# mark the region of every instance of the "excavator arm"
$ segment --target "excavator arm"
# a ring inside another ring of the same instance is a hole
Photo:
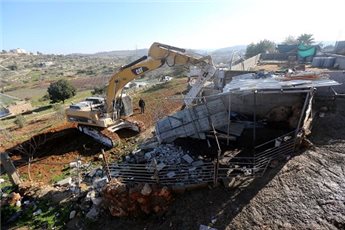
[[[198,56],[194,54],[192,55],[186,53],[186,50],[179,48],[155,42],[157,43],[152,44],[148,52],[148,56],[145,56],[127,65],[121,67],[110,79],[107,91],[106,100],[106,113],[111,114],[114,110],[114,102],[120,98],[122,90],[127,83],[144,74],[151,71],[159,68],[165,64],[171,67],[177,65],[198,65],[202,67],[207,65],[213,66],[212,60],[210,56]]]
[[[151,71],[160,67],[165,63],[161,60],[155,60],[147,58],[147,56],[145,56],[125,66],[121,67],[119,71],[113,75],[109,82],[106,98],[106,113],[112,113],[113,109],[114,102],[120,97],[122,90],[127,83],[144,74],[147,72]]]

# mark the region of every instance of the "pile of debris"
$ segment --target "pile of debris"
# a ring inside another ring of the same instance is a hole
[[[131,155],[125,157],[122,163],[118,163],[109,165],[110,173],[111,177],[116,178],[120,178],[125,183],[143,183],[167,185],[181,185],[207,183],[212,181],[214,165],[211,159],[206,159],[201,156],[193,156],[189,151],[185,151],[180,147],[170,144],[158,146],[150,151],[146,152],[139,150],[133,151]]]
[[[178,147],[172,144],[166,144],[164,145],[160,145],[156,147],[150,151],[146,152],[140,149],[134,151],[129,155],[125,157],[124,162],[129,163],[135,163],[140,164],[145,163],[145,164],[154,162],[155,161],[160,164],[171,165],[179,164],[184,163],[189,163],[193,162],[193,159],[188,155],[190,151],[185,151],[180,147]],[[187,157],[184,156],[189,156]]]
[[[172,194],[170,190],[166,187],[151,186],[147,183],[143,184],[138,184],[130,186],[125,184],[118,180],[112,180],[103,190],[103,194],[106,205],[107,204],[111,214],[116,217],[131,216],[137,216],[141,214],[146,214],[153,213],[160,214],[167,210],[169,204],[172,200]]]

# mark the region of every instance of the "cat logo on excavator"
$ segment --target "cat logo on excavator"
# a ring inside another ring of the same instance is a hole
[[[142,74],[148,70],[148,68],[146,67],[138,67],[133,69],[132,68],[132,72],[136,75],[138,75]]]

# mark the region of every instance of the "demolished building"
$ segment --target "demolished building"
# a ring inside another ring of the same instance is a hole
[[[312,72],[304,72],[287,75],[279,75],[267,73],[248,73],[235,76],[226,71],[216,74],[218,78],[213,79],[204,85],[199,96],[194,98],[193,103],[184,109],[166,117],[157,122],[155,129],[158,142],[168,144],[158,146],[144,150],[135,151],[122,162],[109,165],[110,174],[115,178],[120,178],[126,183],[144,183],[187,187],[199,184],[212,183],[216,184],[219,180],[231,178],[238,176],[262,176],[271,161],[282,156],[286,157],[293,154],[302,137],[308,133],[314,113],[311,108],[316,93],[331,92],[330,88],[340,86],[337,81],[330,79],[329,75]],[[204,156],[202,148],[196,155],[170,144],[181,138],[192,138],[185,140],[190,141],[201,139],[206,141],[209,145],[210,140],[214,140],[217,154],[212,156]],[[227,148],[231,142],[237,144],[242,140],[241,150]]]

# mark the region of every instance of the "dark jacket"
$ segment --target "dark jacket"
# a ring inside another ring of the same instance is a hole
[[[145,107],[145,103],[144,100],[140,99],[139,102],[139,107]]]

